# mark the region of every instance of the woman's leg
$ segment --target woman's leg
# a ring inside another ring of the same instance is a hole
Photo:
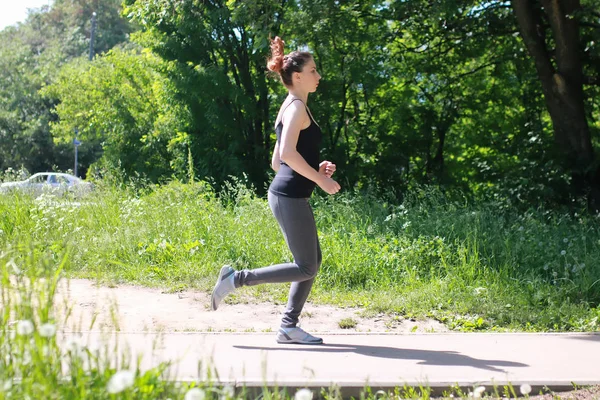
[[[281,327],[287,328],[296,327],[301,312],[310,292],[315,279],[311,277],[311,279],[299,282],[292,282],[290,288],[287,306],[282,319]],[[320,246],[317,239],[318,261],[318,265],[320,265],[322,259]]]
[[[320,267],[322,258],[313,214],[308,199],[289,198],[268,193],[269,204],[280,226],[287,244],[294,258],[294,262],[275,265],[252,270],[245,270],[237,272],[234,280],[236,287],[266,283],[292,282],[288,303],[281,326],[286,328],[295,327],[302,309],[310,292],[316,275]]]

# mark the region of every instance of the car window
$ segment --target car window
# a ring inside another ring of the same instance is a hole
[[[55,184],[59,183],[59,182],[56,175],[49,175],[48,180],[49,183],[51,184]]]
[[[62,185],[68,185],[69,183],[69,179],[67,177],[63,176],[58,176],[57,179],[58,179],[58,183]]]
[[[34,176],[31,178],[30,178],[29,182],[35,184],[41,184],[46,182],[47,178],[47,176],[45,175],[37,175],[39,176]]]

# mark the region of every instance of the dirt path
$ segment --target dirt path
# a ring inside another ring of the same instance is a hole
[[[96,286],[94,281],[79,279],[61,282],[57,298],[58,314],[64,318],[68,304],[71,310],[67,326],[72,329],[90,330],[93,321],[92,330],[119,329],[124,332],[268,332],[276,329],[284,306],[267,303],[231,304],[222,304],[217,312],[209,311],[209,294],[197,291],[187,291],[175,293],[166,293],[161,290],[128,285],[113,287]],[[301,325],[312,332],[386,332],[395,333],[418,332],[447,332],[447,328],[439,322],[432,320],[417,321],[394,318],[390,316],[380,315],[370,318],[361,317],[363,309],[315,305],[308,303],[301,317]],[[350,325],[355,321],[356,326],[343,329],[338,325],[343,319]]]
[[[128,285],[120,285],[116,287],[97,286],[92,280],[73,279],[61,282],[56,302],[59,318],[65,318],[67,310],[70,310],[67,327],[74,330],[113,330],[117,328],[124,332],[266,332],[276,330],[284,306],[269,303],[223,304],[216,313],[209,310],[209,295],[204,292],[190,290],[176,293],[166,293],[162,290]],[[305,307],[302,317],[302,326],[314,333],[371,332],[403,333],[414,332],[447,332],[448,328],[434,320],[413,321],[382,315],[369,318],[362,317],[362,309],[315,305],[309,303]],[[530,396],[532,400],[550,400],[554,398],[580,400],[600,400],[600,387],[596,387],[540,396]],[[356,321],[356,327],[340,329],[339,322],[344,319]]]

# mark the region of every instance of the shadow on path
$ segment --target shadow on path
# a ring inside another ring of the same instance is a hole
[[[238,349],[247,350],[286,351],[293,351],[327,353],[338,353],[353,352],[365,356],[393,359],[416,360],[422,360],[417,364],[424,365],[453,366],[466,366],[486,370],[505,373],[506,371],[498,367],[528,367],[529,365],[517,362],[501,360],[486,360],[473,358],[454,351],[439,351],[395,348],[391,347],[341,344],[329,343],[317,346],[297,345],[283,345],[276,347],[234,345],[233,347]]]
[[[600,342],[600,333],[593,333],[589,334],[586,334],[567,336],[567,338],[576,340],[595,341]]]

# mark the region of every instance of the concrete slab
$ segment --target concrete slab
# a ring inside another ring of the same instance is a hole
[[[522,383],[528,383],[536,390],[544,385],[554,390],[571,389],[573,383],[580,385],[600,384],[600,333],[578,334],[476,333],[422,334],[392,335],[372,334],[324,335],[325,344],[320,346],[282,345],[275,343],[275,334],[171,333],[166,334],[114,333],[108,336],[98,333],[85,333],[85,339],[91,348],[107,342],[116,343],[141,357],[143,370],[155,366],[162,361],[174,361],[171,379],[190,381],[205,379],[211,368],[219,383],[250,387],[303,387],[318,388],[338,385],[345,394],[353,393],[367,385],[375,389],[392,389],[399,386],[428,386],[439,391],[457,385],[463,387],[503,385],[510,384],[517,387]],[[68,338],[74,334],[64,334]]]

